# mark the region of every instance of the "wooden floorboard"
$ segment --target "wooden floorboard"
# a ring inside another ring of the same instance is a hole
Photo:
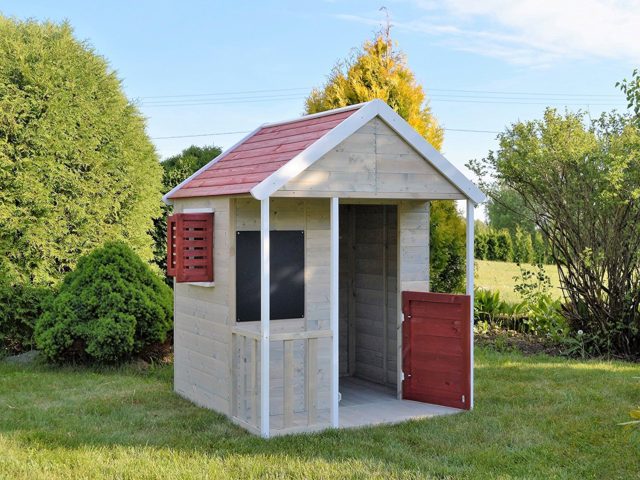
[[[400,423],[405,421],[459,413],[465,411],[459,409],[407,400],[397,400],[394,389],[353,377],[342,377],[340,381],[340,392],[342,396],[339,408],[339,416],[340,428],[352,428],[386,424]],[[282,432],[283,420],[282,415],[272,415],[270,419],[272,434],[277,435],[307,431],[317,431],[330,427],[328,410],[318,411],[318,422],[312,426],[306,426],[306,413],[294,413],[292,428]]]

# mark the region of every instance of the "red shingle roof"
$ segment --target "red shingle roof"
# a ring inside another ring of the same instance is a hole
[[[270,124],[262,127],[226,152],[166,197],[170,199],[205,196],[245,194],[330,131],[359,109],[355,108],[319,116],[302,117],[296,120],[278,124]]]

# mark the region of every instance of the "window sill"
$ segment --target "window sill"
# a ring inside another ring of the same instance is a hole
[[[213,287],[215,286],[215,282],[179,282],[179,283],[192,286],[205,287]]]

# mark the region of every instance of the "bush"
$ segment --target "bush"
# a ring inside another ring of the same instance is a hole
[[[172,327],[172,294],[170,289],[125,243],[111,242],[81,258],[75,270],[66,276],[57,295],[48,305],[45,311],[36,324],[36,336],[37,344],[47,358],[54,361],[78,360],[105,363],[115,363],[139,354],[149,347],[165,341]]]
[[[23,284],[55,284],[76,265],[78,258],[108,240],[124,240],[146,260],[152,260],[152,219],[160,214],[159,198],[162,171],[152,143],[145,132],[145,119],[134,104],[128,100],[113,68],[86,43],[75,39],[70,25],[7,18],[0,15],[0,269],[6,269],[13,280]]]
[[[496,260],[501,261],[508,262],[513,259],[513,244],[509,230],[504,229],[497,232],[495,236],[496,240]]]
[[[431,206],[430,237],[430,246],[431,290],[435,292],[454,293],[464,291],[465,265],[465,222],[457,210],[454,201],[432,201]]]
[[[549,264],[550,262],[549,254],[548,250],[548,246],[540,232],[536,232],[533,236],[533,242],[534,262],[540,264]]]
[[[474,240],[474,258],[480,260],[486,260],[488,251],[487,238],[487,234],[483,233],[478,233]]]
[[[0,281],[0,348],[4,353],[15,354],[35,348],[34,329],[38,317],[42,314],[44,306],[52,297],[53,291],[50,287],[15,284],[6,281]]]
[[[513,260],[518,263],[532,263],[534,258],[533,244],[530,233],[523,231],[520,226],[517,226],[514,237],[513,248]]]

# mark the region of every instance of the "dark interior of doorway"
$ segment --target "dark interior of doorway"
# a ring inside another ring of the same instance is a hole
[[[397,243],[397,205],[372,205],[350,204],[340,206],[340,305],[340,351],[339,368],[343,386],[352,385],[354,380],[370,382],[385,388],[389,395],[394,395],[397,382]],[[341,390],[350,390],[341,386]]]

